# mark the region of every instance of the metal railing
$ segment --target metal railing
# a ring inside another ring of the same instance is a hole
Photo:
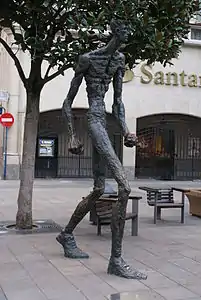
[[[36,158],[35,171],[35,178],[92,178],[93,176],[92,165],[92,158],[89,156],[61,156],[63,157],[51,158]],[[111,173],[108,169],[106,172],[106,177],[109,178],[111,177]]]

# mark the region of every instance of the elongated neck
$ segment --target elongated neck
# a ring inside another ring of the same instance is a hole
[[[104,49],[107,54],[111,54],[111,55],[117,51],[120,46],[120,41],[115,37],[113,37],[105,48],[106,49]]]

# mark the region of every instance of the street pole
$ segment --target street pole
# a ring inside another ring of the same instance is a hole
[[[8,127],[5,127],[4,132],[5,132],[5,136],[4,151],[4,166],[3,179],[6,180],[7,170],[7,148],[8,132]]]
[[[194,179],[194,162],[195,148],[195,142],[193,139],[192,152],[192,182]]]
[[[2,143],[3,153],[3,179],[6,180],[6,176],[7,162],[7,144],[8,134],[7,127],[5,127],[7,128],[3,127],[3,139]],[[6,112],[6,109],[2,106],[0,107],[2,110],[2,114]]]

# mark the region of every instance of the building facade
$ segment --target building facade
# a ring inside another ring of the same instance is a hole
[[[131,131],[144,139],[149,146],[144,149],[130,149],[123,147],[123,141],[118,124],[111,114],[113,95],[112,84],[105,98],[107,114],[108,131],[116,152],[123,163],[129,179],[140,178],[151,178],[173,180],[197,179],[201,177],[201,99],[201,42],[198,37],[196,26],[192,32],[193,39],[186,41],[182,49],[179,59],[173,61],[173,66],[164,67],[160,64],[149,66],[144,62],[139,63],[131,75],[129,70],[126,75],[123,90],[123,99],[125,106],[127,124]],[[66,126],[61,110],[63,101],[68,91],[73,74],[73,70],[67,70],[64,76],[58,77],[46,85],[42,93],[40,107],[40,117],[37,142],[35,174],[36,178],[92,177],[92,146],[87,131],[86,113],[88,106],[84,81],[73,104],[74,122],[77,134],[85,146],[84,154],[80,156],[73,156],[68,153],[68,139]],[[26,103],[25,92],[14,65],[4,49],[0,46],[0,91],[5,91],[9,93],[9,100],[1,103],[8,112],[12,113],[15,119],[14,125],[8,130],[7,157],[7,179],[18,179],[22,154],[24,122]],[[17,54],[26,73],[28,74],[30,63],[28,55],[18,50]],[[1,126],[0,130],[1,138],[1,176],[3,176],[3,130]],[[4,38],[11,41],[12,37],[8,32],[4,31]],[[107,176],[111,175],[108,169]]]

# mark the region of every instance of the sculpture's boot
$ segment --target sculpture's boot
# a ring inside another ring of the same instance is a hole
[[[122,252],[122,242],[124,231],[126,212],[127,204],[130,192],[131,191],[128,182],[125,181],[123,188],[119,186],[119,191],[118,200],[116,204],[113,208],[112,215],[111,230],[112,228],[112,242],[111,257],[109,263],[107,272],[109,274],[130,279],[134,279],[143,280],[148,279],[146,275],[138,271],[133,269],[123,260],[121,256]]]
[[[117,257],[111,257],[109,263],[107,273],[113,275],[129,279],[146,280],[148,276],[138,271],[133,269],[128,265],[126,263],[121,257],[115,258]]]
[[[80,259],[89,258],[89,255],[81,250],[81,249],[77,247],[75,239],[73,235],[65,232],[61,232],[56,238],[57,241],[63,246],[64,252],[64,256],[69,258],[76,259]]]

